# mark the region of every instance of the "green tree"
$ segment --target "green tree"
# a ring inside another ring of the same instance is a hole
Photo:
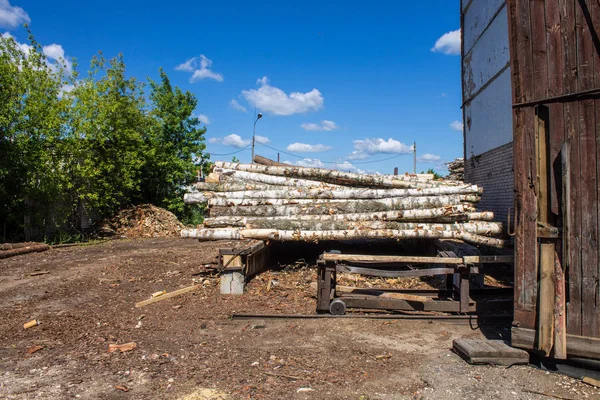
[[[107,215],[130,203],[140,190],[147,146],[143,136],[151,125],[145,111],[145,100],[143,94],[143,85],[134,78],[127,78],[125,74],[126,67],[122,55],[107,61],[101,53],[92,59],[88,77],[80,82],[69,95],[72,105],[70,113],[69,130],[66,140],[71,151],[69,159],[65,160],[70,178],[69,193],[74,206],[82,202],[102,215]]]
[[[41,47],[30,33],[29,44],[19,44],[9,35],[0,36],[0,221],[7,230],[22,232],[23,216],[27,215],[32,224],[46,220],[46,211],[57,202],[57,195],[65,183],[61,160],[65,151],[62,138],[69,102],[63,97],[65,85],[70,82],[65,62],[50,62],[44,55]]]
[[[156,82],[150,79],[150,92],[151,108],[149,114],[152,119],[152,124],[145,137],[147,143],[146,162],[144,170],[142,192],[144,200],[153,204],[164,207],[185,219],[189,219],[194,212],[186,207],[183,202],[183,196],[186,190],[186,186],[195,181],[199,170],[208,159],[205,153],[204,135],[206,131],[193,113],[197,105],[197,98],[189,91],[183,92],[180,88],[172,86],[166,73],[161,68],[160,73],[160,82]]]

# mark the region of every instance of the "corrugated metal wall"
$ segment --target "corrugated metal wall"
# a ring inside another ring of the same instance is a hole
[[[462,50],[462,72],[464,136],[465,180],[483,187],[484,193],[480,206],[495,213],[498,220],[506,222],[507,209],[512,205],[513,189],[512,148],[507,152],[503,149],[512,142],[512,102],[507,8],[505,0],[463,0],[461,4]],[[496,173],[490,173],[490,164],[508,164],[507,168],[496,169]]]

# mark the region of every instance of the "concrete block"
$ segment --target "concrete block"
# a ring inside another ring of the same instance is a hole
[[[221,276],[220,281],[220,294],[231,294],[240,295],[244,293],[245,281],[244,275],[240,272],[229,272],[225,271]]]

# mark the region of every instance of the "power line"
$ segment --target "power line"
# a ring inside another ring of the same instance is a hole
[[[390,160],[411,154],[412,153],[405,153],[399,154],[386,158],[377,160],[365,161],[360,161],[352,162],[352,164],[370,164],[377,163]],[[266,147],[284,154],[302,159],[307,158],[307,157],[287,152],[273,147],[266,144],[257,142],[261,145]],[[327,164],[339,164],[344,163],[339,161],[330,161],[318,160],[321,162]]]
[[[248,145],[241,149],[237,151],[229,153],[207,153],[210,154],[212,156],[226,156],[236,154],[241,152],[249,148],[251,144],[248,144]]]

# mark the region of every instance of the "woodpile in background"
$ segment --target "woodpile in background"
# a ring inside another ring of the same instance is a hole
[[[455,158],[452,162],[446,163],[449,173],[450,174],[445,178],[449,180],[460,181],[464,181],[464,158]]]
[[[493,221],[493,212],[476,212],[475,204],[480,200],[482,192],[479,187],[452,180],[434,180],[428,175],[402,175],[398,176],[352,173],[334,170],[288,166],[216,162],[210,175],[203,182],[199,182],[184,198],[186,204],[207,205],[208,215],[203,225],[197,229],[184,229],[180,235],[204,240],[235,239],[255,239],[288,241],[297,240],[315,241],[320,240],[449,238],[454,238],[480,245],[502,247],[506,244],[502,239],[503,225]]]
[[[50,246],[44,243],[34,242],[26,242],[22,243],[8,243],[0,244],[0,259],[6,258],[19,255],[35,252],[42,252],[50,249]]]
[[[116,237],[138,238],[161,237],[174,237],[178,236],[184,226],[177,218],[174,214],[165,209],[148,204],[144,204],[124,209],[118,212],[115,216],[100,223],[94,230],[94,235],[100,237]]]

